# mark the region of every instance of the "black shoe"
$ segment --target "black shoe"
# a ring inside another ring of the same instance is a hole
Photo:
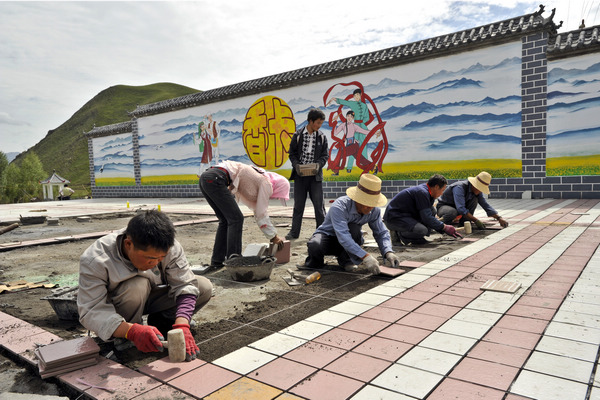
[[[294,236],[291,232],[287,234],[286,233],[285,239],[288,240],[293,240],[298,238],[299,236],[300,235],[296,236]]]
[[[168,331],[172,329],[172,327],[176,320],[169,319],[165,317],[159,313],[148,314],[147,325],[156,327],[160,331],[166,341]]]

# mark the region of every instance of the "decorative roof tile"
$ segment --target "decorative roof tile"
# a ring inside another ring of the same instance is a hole
[[[85,133],[86,136],[93,137],[99,137],[118,134],[123,133],[129,133],[133,131],[133,121],[127,121],[123,122],[99,127],[94,126],[93,129]]]
[[[600,49],[600,42],[598,36],[600,25],[596,25],[588,28],[584,28],[564,33],[557,34],[550,37],[548,42],[547,53],[548,58],[556,58],[573,55],[580,52],[588,52],[592,49]]]
[[[55,170],[54,170],[52,175],[44,180],[39,181],[40,184],[61,184],[70,183],[70,181],[56,174]]]

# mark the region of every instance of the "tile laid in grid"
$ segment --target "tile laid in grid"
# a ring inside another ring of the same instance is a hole
[[[502,314],[491,312],[479,310],[463,309],[454,315],[452,319],[462,321],[483,324],[490,326],[494,325],[502,316]]]
[[[371,382],[372,384],[413,397],[424,398],[444,377],[444,376],[398,364],[394,364]]]
[[[414,327],[404,325],[396,324],[392,324],[387,328],[380,332],[375,336],[382,337],[394,340],[401,342],[413,344],[418,344],[422,340],[432,333],[430,330],[422,329]]]
[[[568,357],[534,351],[525,365],[525,369],[532,371],[585,383],[589,382],[594,363],[575,359]]]
[[[278,358],[263,366],[249,374],[248,377],[259,381],[280,389],[286,390],[304,379],[318,370],[316,368],[303,364],[284,358]]]
[[[382,295],[374,294],[365,292],[351,298],[347,301],[363,304],[366,304],[374,306],[382,303],[390,299],[390,297]]]
[[[451,373],[449,377],[501,390],[507,390],[515,377],[519,373],[519,368],[488,361],[470,358],[466,358],[458,364]]]
[[[519,375],[511,387],[510,392],[535,399],[553,400],[576,399],[584,399],[587,392],[587,385],[565,379],[550,376],[530,371],[523,370]]]
[[[505,392],[495,389],[478,385],[472,383],[450,378],[445,378],[427,398],[429,400],[465,399],[471,399],[476,392],[478,398],[489,400],[503,400]]]
[[[439,317],[450,318],[462,309],[460,308],[446,305],[430,303],[426,303],[417,309],[417,312],[424,314],[434,315]]]
[[[600,388],[596,386],[594,386],[591,391],[590,394],[590,396],[588,400],[600,400]]]
[[[314,339],[315,342],[324,344],[344,349],[349,350],[355,347],[369,338],[369,335],[344,329],[339,328],[335,328]]]
[[[188,395],[170,386],[164,384],[133,398],[136,400],[146,400],[167,399],[188,400],[192,400],[195,398]]]
[[[549,353],[561,356],[566,356],[577,359],[590,362],[594,362],[596,358],[596,354],[598,350],[598,346],[593,344],[550,336],[543,336],[537,345],[535,349],[542,352]]]
[[[313,400],[338,400],[346,399],[358,390],[364,383],[347,377],[321,370],[292,388],[288,392]]]
[[[213,364],[235,372],[239,374],[244,375],[262,366],[276,358],[278,356],[249,347],[243,347],[220,358],[213,361]]]
[[[410,299],[406,299],[399,296],[390,299],[380,305],[381,307],[397,309],[410,312],[419,307],[423,305],[423,301],[419,301]]]
[[[445,318],[432,315],[423,314],[416,312],[412,312],[402,318],[396,322],[397,324],[410,326],[423,329],[432,330],[432,331],[436,329],[448,320]]]
[[[353,315],[329,310],[325,310],[306,319],[308,321],[314,322],[322,324],[329,325],[333,327],[338,326],[353,318]]]
[[[548,321],[544,320],[509,315],[505,315],[500,319],[496,325],[496,327],[501,328],[506,328],[540,334],[544,332],[548,324]]]
[[[204,400],[225,400],[234,399],[255,400],[272,399],[282,393],[282,391],[276,388],[248,378],[242,377],[219,390],[204,398]]]
[[[443,375],[447,374],[462,357],[459,355],[435,350],[419,346],[415,346],[408,352],[398,359],[397,363]]]
[[[469,350],[477,341],[477,339],[443,333],[441,332],[434,332],[423,340],[419,345],[420,346],[442,351],[444,351],[460,355],[466,354]]]
[[[516,304],[508,310],[506,314],[509,315],[520,316],[525,317],[545,320],[549,321],[554,316],[555,310],[547,308],[530,306],[524,305]]]
[[[340,328],[372,335],[382,330],[390,325],[390,322],[382,321],[358,316],[351,319],[340,326]]]
[[[404,299],[410,299],[425,302],[430,300],[437,295],[435,293],[419,290],[417,290],[413,288],[405,291],[398,296],[399,298]]]
[[[286,354],[283,357],[318,368],[321,368],[333,361],[347,352],[346,350],[336,347],[310,341]]]
[[[600,344],[600,329],[578,326],[557,322],[551,322],[544,333],[545,335],[563,338],[597,345]]]
[[[278,333],[274,333],[248,345],[250,347],[270,353],[280,355],[284,354],[305,343],[308,340]]]
[[[490,328],[490,325],[481,324],[477,323],[451,319],[438,328],[438,332],[478,339],[482,338],[487,332]]]
[[[332,327],[327,325],[312,322],[304,320],[290,326],[281,330],[280,333],[308,340],[311,340],[320,335],[332,329]]]
[[[553,321],[582,326],[594,328],[600,328],[600,319],[590,317],[590,315],[578,312],[569,311],[565,311],[561,309],[554,315]]]
[[[389,308],[382,306],[377,306],[359,315],[366,318],[378,320],[391,323],[395,322],[404,316],[408,314],[408,311],[393,308]]]
[[[515,367],[520,367],[525,363],[531,352],[531,350],[502,344],[483,341],[479,341],[466,356],[482,360],[486,360],[498,363]]]
[[[387,286],[384,284],[382,284],[371,289],[366,292],[367,293],[384,296],[392,297],[397,295],[405,291],[405,290],[406,289],[392,286]]]
[[[177,389],[185,392],[197,397],[203,398],[209,394],[222,388],[240,378],[239,374],[230,371],[213,364],[206,364],[174,379],[168,383]]]
[[[170,361],[169,356],[150,363],[139,368],[138,371],[155,379],[162,382],[167,382],[174,378],[190,371],[206,363],[205,361],[198,359],[183,363],[180,362],[176,363]]]
[[[350,400],[371,400],[375,399],[382,400],[414,400],[414,397],[409,397],[401,394],[377,387],[371,385],[367,385],[353,396]]]
[[[510,329],[493,327],[483,338],[482,340],[527,349],[533,349],[540,338],[540,335],[528,332]]]
[[[26,361],[33,364],[37,364],[37,357],[33,351],[37,345],[42,345],[42,346],[64,340],[56,335],[46,331],[44,331],[34,335],[28,335],[19,339],[3,344],[4,348],[12,353],[21,357]]]
[[[357,353],[349,352],[326,366],[324,369],[332,372],[364,382],[368,382],[379,374],[392,364],[392,362]]]
[[[470,303],[472,300],[471,298],[454,295],[446,294],[443,293],[436,296],[430,300],[431,303],[448,305],[458,307],[463,307]]]
[[[368,311],[374,307],[371,305],[363,304],[345,301],[341,303],[329,308],[330,311],[332,311],[350,314],[356,316]]]
[[[403,343],[396,340],[373,336],[362,343],[353,349],[352,352],[363,354],[393,362],[397,360],[404,354],[414,346],[408,343]]]

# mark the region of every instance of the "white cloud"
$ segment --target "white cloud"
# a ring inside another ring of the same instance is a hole
[[[5,151],[23,151],[41,140],[49,130],[56,128],[99,92],[113,85],[144,85],[159,82],[171,82],[205,90],[416,41],[529,13],[538,10],[538,1],[489,0],[484,2],[435,0],[416,2],[374,0],[316,1],[285,2],[273,0],[248,1],[244,0],[204,1],[135,2],[0,2],[0,111],[0,150]],[[546,17],[554,6],[558,11],[553,21],[571,21],[562,29],[577,29],[583,14],[589,27],[598,16],[598,3],[582,0],[564,0],[546,4]]]

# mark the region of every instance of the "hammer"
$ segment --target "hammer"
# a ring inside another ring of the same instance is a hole
[[[175,362],[180,362],[185,361],[186,357],[186,349],[184,335],[182,329],[173,329],[167,332],[167,341],[161,341],[162,345],[166,348],[168,348],[169,356],[170,361]]]

